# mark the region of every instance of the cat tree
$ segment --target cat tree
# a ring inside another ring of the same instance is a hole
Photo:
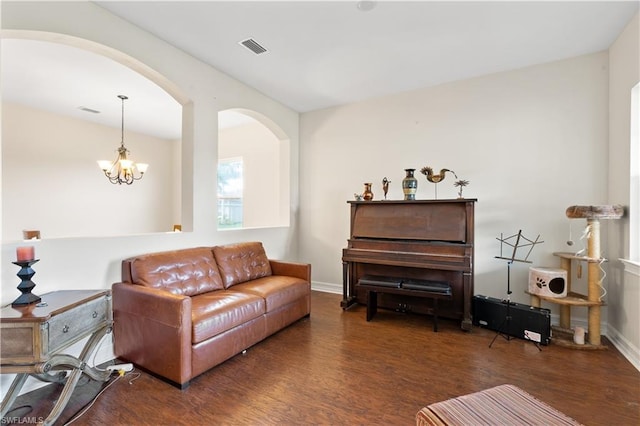
[[[567,271],[567,296],[559,298],[549,297],[531,294],[531,306],[540,307],[541,300],[558,304],[560,308],[560,320],[559,327],[554,327],[555,337],[560,337],[558,343],[577,348],[586,349],[600,349],[605,347],[601,344],[600,324],[601,306],[605,304],[602,300],[603,292],[601,270],[601,264],[607,260],[601,256],[600,241],[600,220],[609,219],[620,219],[624,214],[624,208],[619,205],[604,205],[600,206],[572,206],[566,209],[566,214],[569,219],[586,219],[587,225],[585,232],[587,239],[587,250],[585,255],[584,250],[576,253],[558,252],[552,253],[561,259],[561,268]],[[581,345],[574,344],[570,339],[573,334],[571,327],[571,306],[582,306],[588,308],[588,343]],[[571,291],[571,274],[573,261],[579,262],[577,268],[581,269],[582,262],[587,262],[587,296]]]

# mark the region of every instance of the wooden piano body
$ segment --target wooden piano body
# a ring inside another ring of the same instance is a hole
[[[456,199],[451,200],[379,201],[349,201],[351,212],[350,235],[347,248],[343,250],[343,298],[341,305],[344,310],[355,303],[366,304],[366,291],[358,291],[356,285],[360,278],[366,275],[396,277],[404,279],[439,281],[448,283],[452,289],[452,299],[439,304],[438,316],[461,320],[461,329],[471,330],[471,303],[473,295],[474,223],[474,199]],[[379,307],[403,311],[432,314],[430,304],[424,299],[394,294],[381,294],[378,303]]]

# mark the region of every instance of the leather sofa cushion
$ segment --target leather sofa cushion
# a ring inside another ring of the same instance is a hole
[[[222,276],[224,287],[228,288],[241,283],[271,275],[272,274],[271,267],[263,246],[261,242],[246,242],[221,246],[217,246],[213,248],[214,255]]]
[[[254,294],[266,300],[266,312],[272,312],[292,302],[308,295],[310,291],[310,284],[306,281],[296,277],[272,275],[247,282],[234,286],[232,290],[241,291],[244,293]]]
[[[263,315],[265,311],[265,300],[256,294],[238,292],[231,290],[220,290],[213,292],[202,294],[192,297],[192,343],[196,344]]]
[[[220,272],[216,264],[211,248],[191,248],[171,251],[147,254],[131,259],[130,263],[132,283],[140,285],[163,289],[177,295],[192,296],[224,288]]]

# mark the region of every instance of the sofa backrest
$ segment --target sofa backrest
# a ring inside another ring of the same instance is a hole
[[[223,282],[225,288],[251,280],[272,275],[271,267],[263,246],[261,242],[246,242],[213,247],[213,250],[216,261],[220,270]]]
[[[220,273],[213,254],[212,247],[201,247],[147,254],[124,260],[122,266],[122,279],[143,286],[163,289],[177,295],[192,296],[203,293],[224,288]]]

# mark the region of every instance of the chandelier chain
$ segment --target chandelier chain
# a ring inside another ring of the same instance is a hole
[[[124,147],[124,101],[129,98],[123,95],[119,95],[118,97],[122,100],[121,105],[121,147]]]

